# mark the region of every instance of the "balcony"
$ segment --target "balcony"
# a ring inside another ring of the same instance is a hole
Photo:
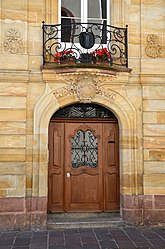
[[[124,28],[115,27],[113,26],[95,23],[72,23],[69,25],[48,25],[43,22],[43,65],[52,65],[58,67],[68,66],[73,67],[102,67],[107,69],[110,68],[119,68],[128,69],[128,56],[127,33],[127,26]]]

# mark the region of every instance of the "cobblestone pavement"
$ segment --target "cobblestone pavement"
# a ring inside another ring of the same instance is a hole
[[[53,230],[46,231],[41,230],[29,231],[0,231],[0,249],[101,249],[120,248],[124,249],[131,248],[158,248],[160,249],[165,248],[165,229],[161,228],[157,228],[152,229],[146,228],[124,227],[117,228],[111,227],[109,228],[94,228],[75,229]]]

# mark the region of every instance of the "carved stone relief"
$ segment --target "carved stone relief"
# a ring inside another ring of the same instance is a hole
[[[96,94],[97,94],[113,99],[115,99],[115,92],[111,90],[106,88],[102,85],[100,83],[97,79],[96,77],[92,78],[91,78],[90,74],[81,74],[76,77],[71,77],[69,80],[67,77],[67,85],[64,87],[57,89],[54,93],[54,95],[57,99],[63,97],[75,94],[77,94],[77,96],[80,102],[85,103],[89,103],[94,99]],[[113,78],[115,78],[114,75]]]
[[[147,45],[145,51],[147,55],[148,56],[154,58],[160,57],[162,52],[162,48],[160,44],[159,43],[159,37],[157,35],[151,34],[147,36]]]
[[[23,48],[23,44],[20,32],[14,29],[9,29],[6,33],[6,37],[4,43],[4,47],[5,51],[13,54],[21,53]]]
[[[96,71],[95,73],[87,72],[89,73],[85,72],[81,72],[79,73],[72,73],[74,74],[70,73],[60,74],[57,75],[58,81],[66,83],[66,82],[70,83],[78,81],[81,79],[88,79],[88,81],[91,79],[98,82],[102,82],[106,83],[116,79],[118,78],[114,75],[110,74],[97,73]]]
[[[95,98],[96,90],[96,84],[95,80],[88,76],[83,77],[85,78],[79,77],[77,80],[77,97],[79,98],[80,102],[87,103],[87,102],[91,102],[91,100]]]

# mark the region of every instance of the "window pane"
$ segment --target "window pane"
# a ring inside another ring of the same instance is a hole
[[[98,0],[92,1],[94,0],[88,0],[88,18],[91,19],[89,18],[102,19],[107,19],[107,0]]]
[[[70,16],[75,17],[79,17],[80,19],[81,15],[81,0],[61,0],[61,5],[62,9],[66,10],[64,11],[68,13],[67,16],[70,17],[68,16],[72,17]]]
[[[88,0],[88,18],[96,18],[100,19],[101,17],[101,11],[100,0]]]

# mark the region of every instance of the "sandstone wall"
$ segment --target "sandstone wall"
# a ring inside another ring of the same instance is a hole
[[[58,0],[0,0],[0,110],[0,216],[2,227],[44,226],[46,221],[47,197],[47,128],[51,112],[61,106],[74,102],[76,97],[63,98],[54,100],[56,107],[50,111],[44,99],[45,93],[54,91],[58,88],[62,87],[66,84],[53,73],[41,71],[42,59],[42,21],[49,23],[56,23],[58,17],[57,12]],[[123,27],[128,23],[129,45],[129,67],[133,70],[129,75],[117,74],[117,80],[109,81],[106,86],[110,91],[114,92],[123,99],[123,108],[127,114],[131,116],[133,124],[128,122],[128,130],[123,132],[125,137],[121,137],[120,149],[124,162],[121,166],[121,192],[122,196],[121,206],[123,218],[136,223],[160,223],[165,216],[165,93],[165,0],[145,0],[141,1],[137,0],[112,1],[111,10],[112,25]],[[93,101],[111,108],[112,104],[108,97],[103,95],[97,96]],[[121,113],[120,121],[122,127],[126,127],[124,118]],[[41,140],[45,145],[42,152],[41,146]],[[135,217],[137,213],[141,216],[137,221]],[[120,98],[116,97],[116,107]],[[128,112],[127,103],[131,107]],[[128,140],[127,132],[131,134]],[[39,138],[42,132],[43,140]],[[134,141],[134,148],[130,141]],[[101,83],[104,84],[104,76]],[[131,153],[127,152],[131,147]],[[45,115],[45,120],[41,114]]]

